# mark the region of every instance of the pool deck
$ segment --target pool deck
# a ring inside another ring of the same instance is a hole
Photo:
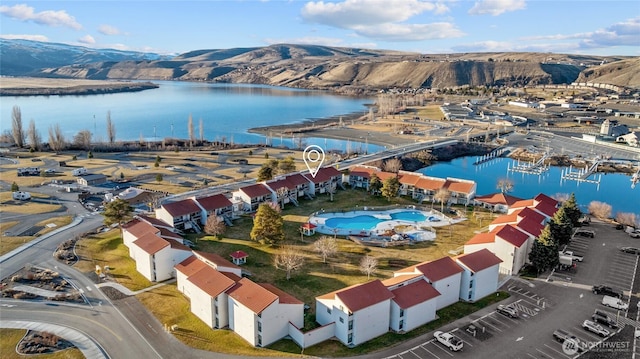
[[[309,222],[317,226],[316,231],[323,234],[364,236],[371,237],[383,236],[387,232],[399,226],[411,226],[415,229],[408,231],[408,233],[431,232],[430,230],[420,230],[424,228],[441,227],[457,223],[466,220],[466,218],[450,218],[435,210],[423,210],[415,208],[401,208],[389,210],[367,210],[366,207],[362,210],[358,210],[345,212],[325,212],[323,211],[316,213],[310,217]],[[366,215],[370,216],[383,220],[373,228],[366,228],[361,230],[337,228],[327,226],[325,221],[331,218],[349,218]],[[406,211],[419,212],[427,218],[434,217],[439,221],[418,221],[396,220],[391,219],[391,214]]]

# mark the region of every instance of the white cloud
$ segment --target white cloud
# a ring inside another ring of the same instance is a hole
[[[119,29],[113,26],[105,24],[103,24],[99,26],[98,30],[101,34],[110,36],[119,35],[123,34]]]
[[[0,38],[7,39],[18,39],[35,41],[44,42],[49,42],[49,40],[47,36],[43,35],[38,35],[16,34],[1,34]]]
[[[85,44],[92,45],[96,43],[95,39],[90,35],[86,35],[78,39],[78,42]]]
[[[55,27],[68,27],[77,30],[82,29],[82,25],[77,22],[74,17],[70,15],[64,10],[55,11],[51,10],[47,10],[36,13],[33,7],[28,6],[25,4],[18,4],[11,7],[7,6],[0,6],[0,13],[8,17],[18,20],[27,22],[28,21],[32,21],[38,24]]]
[[[422,24],[405,23],[410,19],[425,12],[432,12],[438,14],[450,11],[443,1],[405,0],[345,0],[341,2],[329,2],[319,1],[306,3],[301,12],[301,16],[305,21],[338,28],[352,30],[358,36],[387,41],[415,41],[459,37],[464,34],[454,24],[445,22]]]
[[[507,12],[525,9],[526,5],[525,0],[481,0],[475,2],[474,6],[470,9],[468,13],[472,15],[483,15],[487,14],[497,16],[506,12]]]

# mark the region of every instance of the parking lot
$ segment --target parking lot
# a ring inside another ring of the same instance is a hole
[[[636,280],[639,256],[622,252],[619,248],[625,246],[638,246],[640,240],[630,238],[624,231],[615,230],[611,224],[595,223],[588,227],[596,233],[594,238],[576,236],[566,248],[583,257],[583,262],[578,262],[575,269],[567,271],[554,271],[532,282],[517,278],[509,280],[501,289],[509,292],[512,296],[501,304],[510,304],[518,309],[519,317],[515,319],[497,313],[494,306],[438,329],[453,334],[465,342],[460,352],[453,352],[430,336],[426,337],[424,342],[405,347],[397,354],[385,357],[396,359],[461,358],[554,358],[568,359],[582,356],[589,358],[631,358],[635,349],[637,358],[640,353],[640,340],[634,340],[632,327],[640,326],[637,320],[638,287],[640,283]],[[611,335],[605,339],[581,327],[584,320],[589,319],[596,309],[604,311],[617,322],[622,332],[610,328]],[[602,305],[602,296],[592,293],[592,285],[607,285],[625,291],[624,301],[629,303],[630,310],[620,311]],[[573,352],[553,337],[553,332],[558,329],[564,330],[592,348],[590,353],[584,354]],[[629,300],[630,291],[636,295]]]

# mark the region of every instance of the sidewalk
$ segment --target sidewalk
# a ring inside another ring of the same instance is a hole
[[[0,323],[0,328],[24,329],[42,332],[46,332],[54,334],[70,342],[79,349],[86,358],[100,358],[109,359],[108,355],[105,352],[93,339],[73,329],[55,324],[8,320],[2,320]]]
[[[119,283],[113,282],[107,282],[96,284],[96,287],[100,288],[103,287],[111,287],[119,291],[128,296],[134,296],[141,293],[146,292],[171,283],[173,283],[177,280],[175,279],[168,280],[164,282],[156,284],[152,286],[136,291],[132,291],[128,288]]]

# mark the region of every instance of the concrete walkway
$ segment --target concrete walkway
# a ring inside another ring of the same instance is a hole
[[[30,322],[24,321],[2,320],[0,323],[0,328],[23,329],[31,330],[41,332],[46,332],[54,334],[70,342],[81,351],[86,358],[92,358],[101,359],[99,358],[109,359],[109,357],[101,347],[93,339],[78,331],[67,327],[48,323]]]
[[[100,288],[103,287],[111,287],[121,292],[126,295],[131,296],[137,295],[137,294],[145,292],[150,291],[159,287],[176,282],[176,279],[172,279],[161,283],[156,284],[152,286],[136,291],[132,291],[128,288],[119,283],[113,282],[107,282],[96,284],[96,287]]]

